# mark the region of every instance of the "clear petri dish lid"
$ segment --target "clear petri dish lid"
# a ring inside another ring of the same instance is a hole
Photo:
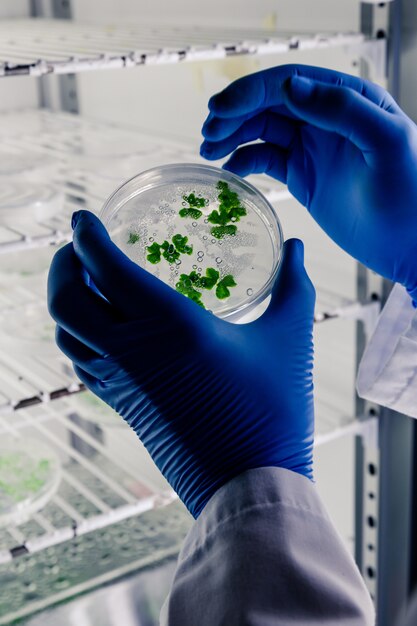
[[[27,151],[23,152],[14,152],[1,148],[0,151],[0,177],[9,176],[27,175],[28,172],[33,173],[36,171],[55,167],[55,161],[49,156],[45,154]]]
[[[64,194],[53,187],[49,185],[41,185],[27,181],[23,182],[9,180],[0,186],[0,224],[10,227],[17,226],[24,222],[33,221],[39,222],[54,217],[62,211],[64,203]]]
[[[56,324],[49,314],[44,299],[38,302],[22,307],[18,311],[10,310],[0,310],[0,340],[4,334],[8,340],[12,340],[17,342],[16,346],[23,343],[35,343],[38,345],[45,344],[54,345]]]
[[[55,452],[41,440],[33,438],[18,438],[6,437],[0,443],[0,526],[21,524],[28,520],[33,514],[45,506],[55,493],[61,480],[61,463]]]
[[[16,279],[23,280],[36,277],[41,277],[45,271],[49,269],[55,249],[53,246],[34,249],[30,248],[23,249],[15,252],[7,252],[7,254],[0,254],[0,281],[2,282],[9,277]],[[16,222],[14,225],[18,230],[20,225]]]
[[[138,139],[137,134],[124,131],[125,130],[107,128],[105,134],[100,126],[95,129],[93,124],[91,128],[85,127],[79,127],[76,132],[72,133],[67,139],[66,146],[73,154],[99,158],[111,158],[129,156],[132,154],[140,154],[149,152],[152,147],[151,143],[143,138]]]
[[[202,164],[170,164],[145,171],[122,185],[105,203],[100,216],[112,239],[130,259],[203,307],[222,318],[235,321],[259,307],[269,296],[277,274],[282,255],[283,237],[278,217],[265,197],[251,184],[230,172]]]

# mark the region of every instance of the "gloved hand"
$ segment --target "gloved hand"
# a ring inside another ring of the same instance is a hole
[[[313,352],[312,333],[315,292],[303,266],[303,245],[298,239],[285,242],[283,258],[269,307],[262,317],[248,325],[236,325],[219,319],[132,262],[111,241],[102,223],[92,213],[81,211],[73,216],[74,240],[57,252],[51,266],[48,285],[49,311],[58,324],[56,339],[60,348],[73,362],[76,373],[89,389],[116,410],[137,433],[159,468],[195,518],[219,487],[247,469],[268,466],[287,468],[311,478],[314,421],[312,372]],[[86,272],[103,297],[87,285]]]
[[[290,191],[308,210],[316,221],[337,244],[358,260],[381,275],[406,287],[416,303],[417,293],[417,128],[385,90],[365,80],[330,70],[300,65],[284,65],[241,78],[210,99],[209,105],[210,113],[203,127],[204,140],[200,153],[208,159],[218,159],[234,151],[225,168],[242,176],[261,171],[287,184]],[[240,145],[260,138],[264,142],[235,149]]]

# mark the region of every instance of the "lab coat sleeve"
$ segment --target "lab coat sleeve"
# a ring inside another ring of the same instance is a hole
[[[374,332],[368,344],[360,364],[357,381],[358,394],[364,398],[415,418],[417,418],[417,310],[413,306],[410,296],[401,285],[396,284],[393,289],[380,315]]]
[[[161,612],[161,626],[324,626],[374,626],[373,605],[355,563],[340,539],[326,512],[313,483],[302,475],[280,468],[259,468],[245,472],[225,485],[213,496],[188,534],[179,558],[171,592]]]

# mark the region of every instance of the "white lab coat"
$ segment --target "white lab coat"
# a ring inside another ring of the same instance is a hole
[[[375,621],[374,608],[358,569],[328,517],[314,484],[302,475],[280,468],[266,467],[247,471],[220,488],[208,503],[189,533],[179,557],[171,592],[161,612],[161,626],[372,626]],[[417,315],[409,297],[401,287],[396,287],[382,313],[377,328],[364,356],[358,377],[358,387],[360,394],[417,418]],[[415,626],[417,622],[417,597],[398,626]]]

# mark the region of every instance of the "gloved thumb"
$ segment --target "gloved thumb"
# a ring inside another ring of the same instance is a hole
[[[351,141],[363,152],[373,151],[386,143],[394,129],[393,115],[371,101],[364,95],[349,87],[338,85],[331,85],[300,76],[292,76],[285,81],[283,87],[283,96],[285,105],[296,117],[321,129],[337,133]]]
[[[315,289],[306,271],[304,264],[304,246],[302,241],[298,239],[289,239],[284,244],[283,255],[278,275],[271,296],[271,301],[268,308],[260,320],[264,323],[271,321],[275,321],[283,316],[295,319],[307,319],[311,318],[311,323],[313,322],[315,301]]]

